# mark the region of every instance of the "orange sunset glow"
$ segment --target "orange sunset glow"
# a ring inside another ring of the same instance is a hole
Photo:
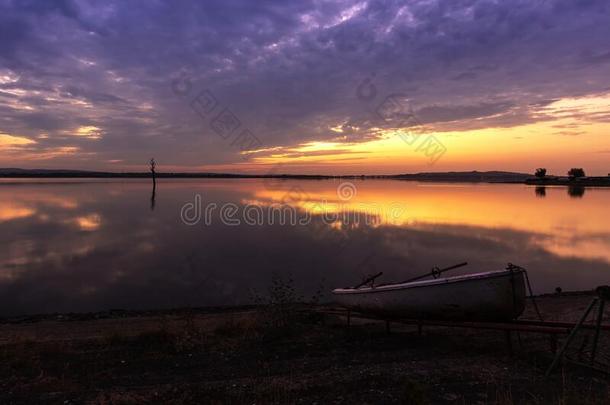
[[[608,404],[610,381],[610,0],[0,0],[0,404],[489,404]]]
[[[545,166],[557,173],[563,173],[567,167],[585,159],[592,174],[606,175],[610,153],[607,135],[610,131],[610,122],[599,122],[596,118],[610,114],[610,93],[596,96],[558,100],[538,110],[530,112],[535,122],[508,128],[495,127],[457,130],[448,130],[446,126],[437,130],[433,127],[424,130],[420,137],[432,135],[441,139],[447,150],[440,160],[433,162],[414,145],[409,145],[400,137],[400,133],[409,132],[409,128],[386,131],[379,128],[376,140],[359,143],[343,143],[341,139],[331,142],[311,142],[297,146],[247,153],[254,156],[254,162],[264,165],[285,165],[296,169],[309,168],[313,171],[324,172],[330,170],[334,174],[359,174],[366,170],[374,174],[419,170],[467,170],[474,167],[483,170],[496,170],[503,169],[526,172],[537,165]]]
[[[584,167],[589,175],[606,176],[609,171],[610,96],[606,75],[600,63],[583,61],[579,68],[565,60],[566,49],[547,50],[547,58],[534,65],[527,56],[536,55],[549,39],[544,38],[513,48],[487,50],[488,63],[475,56],[442,69],[435,52],[417,54],[417,61],[427,61],[427,68],[398,58],[377,64],[366,58],[347,67],[340,51],[330,60],[307,55],[322,68],[341,66],[343,80],[336,83],[314,71],[291,65],[291,70],[276,72],[273,64],[283,53],[296,57],[301,43],[317,29],[326,30],[358,20],[367,11],[364,6],[352,10],[334,24],[314,23],[312,17],[302,18],[303,26],[265,45],[253,72],[238,74],[230,57],[211,72],[176,66],[165,58],[159,69],[168,73],[165,83],[157,83],[146,92],[128,70],[109,68],[112,54],[73,54],[75,64],[65,66],[59,61],[54,61],[77,77],[69,83],[50,77],[48,87],[35,86],[33,73],[13,68],[0,68],[0,102],[9,117],[0,125],[0,167],[75,169],[118,172],[146,170],[147,155],[154,155],[165,171],[261,174],[275,173],[344,175],[355,174],[392,174],[439,171],[507,171],[530,173],[537,167],[545,167],[550,174],[565,175],[570,167]],[[223,87],[221,78],[240,76],[239,89],[254,88],[244,94],[231,86]],[[265,87],[255,80],[261,75],[275,75],[277,80]],[[408,74],[398,74],[394,67],[401,63],[409,65]],[[87,75],[100,75],[100,82],[87,83]],[[285,77],[290,75],[299,75],[299,87]],[[424,41],[424,35],[415,31],[414,40]],[[405,44],[405,58],[415,52]],[[393,38],[391,29],[385,39]]]

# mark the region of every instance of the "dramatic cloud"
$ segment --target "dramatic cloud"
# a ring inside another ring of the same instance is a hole
[[[605,0],[515,0],[498,2],[489,0],[337,1],[155,1],[0,1],[0,133],[10,141],[10,154],[0,137],[0,164],[25,159],[47,159],[47,163],[37,165],[115,169],[137,168],[154,155],[167,167],[197,168],[235,164],[236,172],[264,152],[249,154],[243,151],[283,149],[294,154],[294,148],[316,141],[354,144],[379,139],[384,131],[400,128],[379,120],[378,107],[391,94],[405,95],[414,114],[428,129],[441,132],[515,126],[557,119],[549,107],[564,99],[610,93],[610,4]],[[569,116],[593,122],[609,122],[609,109],[589,113],[576,106]],[[206,88],[214,105],[194,104],[200,108],[196,112],[190,102]],[[224,110],[223,121],[212,122]]]

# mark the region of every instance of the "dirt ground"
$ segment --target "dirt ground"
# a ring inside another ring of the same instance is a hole
[[[357,320],[348,329],[344,318],[322,314],[323,307],[254,307],[138,312],[121,311],[76,315],[69,314],[7,319],[0,321],[0,403],[75,403],[127,404],[136,403],[236,403],[261,404],[317,403],[498,404],[607,404],[610,397],[610,376],[564,361],[548,379],[543,374],[553,358],[547,336],[527,333],[514,336],[514,354],[510,357],[503,331],[428,327],[419,335],[416,327],[394,324],[388,334],[384,322]],[[545,319],[566,321],[578,319],[591,300],[592,295],[540,296],[537,301]],[[603,332],[601,360],[605,359],[609,332]],[[535,320],[535,313],[530,305],[523,317]]]

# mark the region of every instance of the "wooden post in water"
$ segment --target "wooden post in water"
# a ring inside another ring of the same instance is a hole
[[[150,170],[152,175],[153,185],[153,190],[157,189],[156,188],[156,173],[155,169],[156,167],[156,163],[154,158],[151,158],[150,161]]]
[[[154,158],[151,158],[150,163],[150,169],[152,176],[153,183],[153,187],[151,195],[151,210],[155,210],[156,190],[156,170],[155,172],[156,164]]]

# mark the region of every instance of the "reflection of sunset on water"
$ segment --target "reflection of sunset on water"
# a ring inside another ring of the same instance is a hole
[[[574,212],[574,201],[569,198],[563,188],[548,189],[548,199],[536,202],[533,187],[518,185],[472,185],[432,184],[391,181],[372,181],[356,182],[358,194],[349,201],[340,201],[336,195],[336,188],[339,183],[331,181],[313,182],[299,182],[302,191],[298,194],[298,201],[293,201],[287,190],[256,190],[255,195],[261,201],[270,201],[296,205],[302,208],[320,212],[322,206],[329,210],[357,210],[369,207],[379,207],[389,209],[397,204],[404,205],[406,209],[394,223],[410,224],[419,222],[449,224],[466,224],[490,227],[506,227],[526,230],[545,231],[561,231],[567,227],[576,226],[584,230],[601,232],[609,230],[608,224],[599,218],[605,213],[606,195],[605,190],[590,190],[586,197],[587,201],[587,212],[592,215],[581,216],[579,212]],[[243,190],[249,190],[250,186],[245,186]]]
[[[0,298],[0,305],[16,313],[70,309],[75,301],[83,310],[116,307],[210,305],[247,302],[248,287],[265,282],[273,269],[294,274],[305,287],[323,277],[339,285],[348,280],[358,279],[367,270],[360,267],[365,259],[390,278],[401,279],[436,265],[449,265],[458,260],[470,261],[469,272],[499,269],[510,261],[528,267],[537,292],[550,292],[557,286],[573,289],[588,289],[607,281],[610,270],[610,220],[605,215],[610,189],[587,189],[582,198],[572,199],[564,187],[548,187],[542,199],[532,186],[500,184],[450,184],[351,179],[312,181],[261,179],[219,180],[160,180],[157,189],[157,205],[154,213],[149,210],[150,183],[137,180],[0,184],[0,232]],[[187,226],[180,219],[181,208],[200,194],[202,206],[216,204],[215,216],[225,203],[237,205],[243,223],[228,227],[216,216],[213,222]],[[268,215],[268,207],[292,207],[299,218],[308,217],[309,221],[282,224],[278,214]],[[250,204],[266,209],[259,224],[246,225],[241,215]],[[337,188],[346,182],[356,186],[351,194],[338,194]],[[203,284],[210,293],[204,296],[200,293]]]
[[[26,207],[20,206],[11,202],[3,202],[0,208],[0,222],[7,221],[19,218],[27,217],[34,214],[34,210]]]
[[[75,222],[81,230],[92,231],[96,230],[100,227],[101,223],[101,217],[97,214],[89,214],[91,215],[82,216],[75,218]]]
[[[254,193],[259,201],[279,202],[289,204],[315,215],[330,213],[359,212],[376,216],[380,225],[391,225],[417,227],[433,224],[477,226],[488,228],[505,228],[532,233],[532,241],[560,255],[602,258],[610,262],[610,218],[606,217],[608,190],[589,190],[586,196],[586,213],[580,210],[577,202],[570,199],[564,188],[549,188],[545,201],[536,201],[534,188],[521,185],[469,185],[408,183],[393,181],[372,181],[356,182],[358,194],[348,201],[338,200],[336,193],[337,182],[324,181],[320,182],[301,182],[297,202],[284,190],[258,190]]]

